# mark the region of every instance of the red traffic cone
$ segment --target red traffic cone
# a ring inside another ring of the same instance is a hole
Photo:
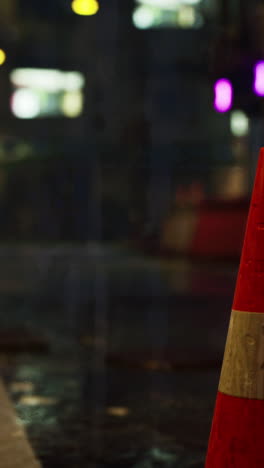
[[[229,328],[226,345],[215,410],[206,460],[206,468],[264,468],[264,148],[262,148],[260,154],[245,236]]]

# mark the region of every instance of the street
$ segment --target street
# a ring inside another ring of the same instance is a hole
[[[47,351],[34,349],[15,350],[4,368],[5,381],[19,417],[27,430],[31,444],[44,467],[121,467],[146,468],[154,466],[167,467],[202,467],[204,462],[230,311],[237,265],[192,263],[186,260],[166,260],[149,258],[124,248],[91,245],[82,249],[38,250],[34,251],[16,250],[17,260],[9,263],[9,273],[14,279],[19,258],[24,272],[9,292],[1,294],[1,319],[4,328],[25,327],[35,336],[47,342]],[[28,257],[23,264],[23,255]]]

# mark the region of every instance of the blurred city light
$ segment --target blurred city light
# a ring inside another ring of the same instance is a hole
[[[67,90],[71,91],[81,89],[84,85],[84,78],[82,74],[78,72],[66,72],[54,69],[48,69],[22,68],[18,68],[13,70],[10,75],[11,83],[16,86],[21,87],[35,88],[45,90],[51,92],[56,92],[62,90]]]
[[[32,90],[28,89],[22,89],[15,90],[11,99],[11,109],[14,115],[19,118],[24,119],[30,119],[34,118],[38,116],[40,112],[40,102],[38,94]]]
[[[195,6],[200,1],[198,0],[137,0],[137,4],[138,4],[133,13],[133,23],[137,28],[142,29],[165,27],[196,28],[203,26],[203,18]]]
[[[260,61],[255,65],[254,74],[254,92],[259,96],[264,96],[264,61]]]
[[[73,0],[71,5],[72,7],[73,12],[79,15],[88,16],[94,15],[98,12],[99,8],[99,4],[97,0]]]
[[[245,196],[247,192],[247,169],[244,167],[236,165],[237,166],[219,168],[214,174],[213,179],[213,184],[215,192],[218,198],[227,200],[236,199]]]
[[[10,73],[10,79],[14,88],[14,92],[11,101],[11,109],[14,115],[19,118],[51,117],[54,116],[78,117],[81,113],[83,108],[83,89],[85,82],[84,76],[80,72],[70,71],[69,72],[53,69],[17,68]]]
[[[140,6],[134,11],[133,16],[133,22],[136,27],[140,29],[147,29],[155,25],[156,16],[155,11],[146,6]]]
[[[6,54],[4,50],[2,49],[0,49],[0,66],[4,64],[6,60]]]
[[[178,13],[178,23],[180,27],[185,28],[189,28],[194,26],[196,21],[196,17],[195,10],[192,6],[189,6],[185,5],[181,7]]]
[[[231,131],[233,135],[238,137],[242,137],[247,135],[249,131],[249,120],[247,116],[243,111],[239,110],[236,110],[231,113],[230,121]]]
[[[222,78],[217,81],[214,86],[214,91],[215,95],[214,100],[214,107],[216,111],[221,112],[226,112],[231,109],[233,100],[233,88],[231,83],[229,80]]]
[[[201,0],[182,0],[181,3],[188,5],[197,5],[201,3]]]
[[[72,118],[78,117],[82,112],[83,108],[83,95],[81,91],[69,91],[71,92],[67,92],[63,95],[62,100],[61,106],[63,114],[67,117]]]
[[[115,406],[113,407],[108,407],[106,411],[108,415],[116,417],[125,417],[129,415],[130,411],[130,409],[126,407],[121,407]]]
[[[158,7],[159,9],[176,11],[180,8],[179,7],[185,4],[186,5],[195,5],[199,4],[201,0],[137,0],[137,3],[144,5],[147,5],[153,7]]]

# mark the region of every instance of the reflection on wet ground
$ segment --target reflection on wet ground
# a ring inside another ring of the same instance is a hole
[[[202,466],[218,377],[218,370],[196,371],[181,371],[163,374],[159,372],[108,368],[93,370],[93,363],[84,355],[78,360],[70,360],[63,365],[61,359],[24,357],[17,360],[15,371],[12,375],[9,388],[20,419],[25,424],[33,446],[46,467],[55,466],[72,467],[86,467],[88,462],[93,466],[116,466],[139,467],[157,466],[166,467],[187,467]],[[19,388],[18,383],[24,382],[28,384]]]
[[[59,255],[57,251],[48,257],[47,252],[25,254],[28,261],[21,278],[17,277],[19,288],[12,283],[12,292],[1,287],[1,318],[3,326],[27,326],[35,335],[48,341],[49,352],[15,354],[5,367],[6,380],[20,419],[26,427],[32,444],[45,467],[83,468],[116,467],[146,468],[159,467],[199,468],[203,466],[228,322],[235,279],[236,265],[195,264],[185,261],[162,261],[144,258],[124,251],[81,252]],[[28,287],[23,290],[21,282],[27,282]]]

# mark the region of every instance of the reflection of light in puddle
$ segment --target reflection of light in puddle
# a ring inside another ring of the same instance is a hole
[[[23,392],[21,393],[33,392],[34,388],[34,386],[32,382],[28,382],[24,381],[26,382],[13,382],[10,386],[10,391],[13,393],[18,393]]]
[[[33,406],[45,406],[54,405],[58,402],[57,401],[55,398],[49,397],[45,397],[37,396],[31,395],[33,396],[23,396],[19,399],[18,403],[22,405]]]
[[[129,408],[125,407],[108,407],[106,411],[108,415],[116,417],[124,417],[128,416],[130,412]]]
[[[152,466],[179,466],[182,468],[187,468],[193,466],[204,466],[204,455],[200,452],[196,452],[185,451],[184,447],[176,446],[172,452],[163,450],[158,447],[154,447],[144,454],[143,458],[132,468],[140,468]]]

